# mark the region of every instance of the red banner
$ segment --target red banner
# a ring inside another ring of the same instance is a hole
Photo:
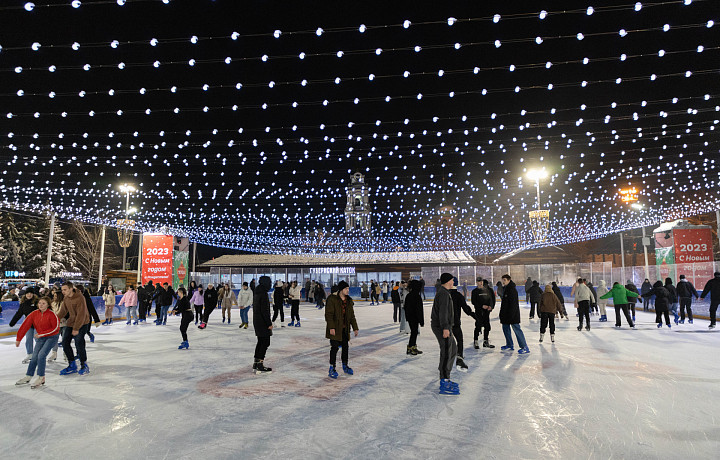
[[[142,283],[145,284],[151,279],[154,285],[158,283],[162,284],[166,282],[171,285],[173,281],[173,238],[171,235],[155,234],[144,234],[142,252],[143,256],[142,265]]]
[[[690,263],[709,262],[713,261],[713,246],[711,229],[675,229],[673,233],[675,249],[675,263],[679,264]]]

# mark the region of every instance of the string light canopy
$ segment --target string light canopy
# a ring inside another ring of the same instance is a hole
[[[125,216],[126,198],[118,185],[133,183],[134,229],[154,232],[162,228],[204,244],[268,253],[312,253],[461,250],[477,255],[503,253],[525,246],[566,244],[714,210],[720,207],[718,78],[717,9],[711,0],[641,2],[613,0],[595,4],[558,0],[538,10],[522,2],[466,2],[461,5],[350,5],[268,2],[250,8],[234,1],[43,1],[0,6],[6,24],[0,46],[1,99],[2,103],[0,198],[3,207],[44,214],[52,210],[64,217],[117,227]],[[369,188],[373,227],[371,233],[359,235],[344,231],[345,188],[354,172],[362,173]],[[536,186],[527,173],[535,168],[549,172],[540,189],[542,205],[552,216],[544,240],[536,242],[527,215],[536,208]],[[431,222],[439,212],[456,216],[453,232],[429,232],[420,222]],[[621,190],[636,188],[642,209],[630,209],[619,200]]]

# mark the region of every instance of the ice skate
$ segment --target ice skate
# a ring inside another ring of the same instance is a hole
[[[657,328],[662,328],[662,323],[658,323],[657,326]]]
[[[708,326],[710,328],[708,329],[713,329],[715,328],[715,324],[712,324]]]
[[[292,321],[289,323],[288,324],[289,327],[293,327],[295,326],[295,322],[293,321]]]
[[[495,348],[495,346],[489,343],[489,340],[485,340],[484,342],[483,340],[483,348]]]
[[[25,376],[18,380],[15,384],[16,385],[24,385],[29,383],[32,378],[32,376],[26,375]]]
[[[60,375],[68,375],[72,374],[77,373],[78,369],[77,370],[77,365],[75,361],[73,361],[69,363],[68,367],[60,371]]]
[[[413,351],[415,355],[419,355],[423,353],[423,352],[418,349],[417,346],[413,346]]]
[[[541,333],[540,335],[539,342],[541,343],[543,342],[544,334]]]
[[[441,379],[440,383],[439,394],[454,395],[459,395],[460,393],[459,389],[459,385],[456,384],[448,379]]]
[[[26,364],[30,362],[32,358],[32,354],[27,354],[25,358],[22,360],[22,364]]]
[[[688,319],[688,324],[693,324],[693,320],[691,318],[689,321]]]
[[[258,360],[255,367],[255,374],[268,374],[272,373],[272,369],[264,366],[263,361],[264,360]]]
[[[101,323],[104,327],[105,326],[109,324],[109,320],[107,319]]]
[[[479,341],[478,340],[474,340],[474,347],[475,349],[479,349],[480,348],[479,343]]]
[[[47,362],[49,363],[55,361],[57,357],[57,351],[52,351],[48,357]]]
[[[514,346],[512,345],[504,345],[506,346],[501,346],[501,350],[508,350],[512,351],[514,350]]]
[[[334,366],[331,365],[329,368],[328,374],[328,378],[329,377],[333,379],[337,379],[338,378],[338,374]]]
[[[139,325],[138,320],[136,320],[131,324],[136,325],[138,325],[138,323]]]
[[[45,382],[45,377],[43,376],[36,376],[30,383],[30,387],[31,389],[35,389],[39,387],[44,386]]]
[[[578,326],[577,329],[579,331],[583,330],[582,329],[582,326]]]
[[[225,319],[223,316],[222,321],[222,323],[225,323]]]
[[[681,320],[680,319],[679,324],[684,324],[685,322],[684,318],[683,320]]]
[[[126,325],[130,325],[131,324],[131,320],[127,320]]]
[[[585,327],[586,331],[590,331],[590,329],[591,329],[589,325]]]
[[[178,348],[180,350],[184,349],[188,349],[189,347],[189,343],[186,341],[182,341]]]
[[[203,322],[202,321],[198,327],[198,329],[201,329],[202,330],[206,328],[206,323]]]
[[[409,355],[413,355],[413,347],[408,345],[407,347],[406,354]]]
[[[88,363],[84,363],[81,368],[78,372],[79,375],[86,375],[90,373],[90,370],[88,365],[86,364]]]
[[[555,342],[555,334],[551,334],[550,336],[552,344],[553,343]]]
[[[295,325],[295,327],[301,327],[301,325],[300,321],[297,321]]]
[[[342,366],[344,373],[348,375],[353,375],[354,373],[353,369],[348,366],[347,364],[343,363]]]
[[[531,352],[527,346],[518,350],[518,354],[527,354]]]
[[[668,326],[666,327],[671,328],[671,325],[669,324],[666,325]]]
[[[468,372],[468,367],[464,361],[465,360],[461,357],[457,357],[456,360],[456,367],[458,371],[463,372]]]
[[[90,337],[91,344],[92,343],[94,343],[95,337],[92,333],[88,333],[88,334]]]

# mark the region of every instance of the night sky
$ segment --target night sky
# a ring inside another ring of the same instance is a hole
[[[0,198],[3,206],[39,213],[53,209],[66,218],[113,225],[123,214],[125,201],[117,186],[129,182],[140,190],[130,198],[139,228],[157,232],[162,226],[200,243],[252,251],[374,250],[452,248],[478,254],[504,252],[533,242],[526,214],[535,207],[535,184],[524,176],[529,168],[544,168],[551,176],[541,182],[542,204],[553,216],[547,244],[564,244],[717,209],[720,204],[718,167],[719,69],[718,1],[680,0],[654,3],[553,1],[363,2],[195,1],[85,1],[76,9],[67,1],[37,1],[33,11],[24,10],[25,1],[7,0],[0,6],[1,140]],[[355,170],[366,174],[374,210],[372,237],[343,237],[346,182]],[[454,205],[463,224],[455,237],[440,242],[417,230],[417,224],[443,202]],[[619,201],[618,190],[634,186],[640,190],[640,212]]]

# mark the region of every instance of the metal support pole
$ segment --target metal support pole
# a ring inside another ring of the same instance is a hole
[[[649,263],[647,245],[645,244],[645,240],[646,236],[645,227],[642,227],[643,247],[644,252],[645,272],[645,278],[649,280]]]
[[[98,290],[102,284],[103,264],[105,245],[105,236],[106,228],[103,224],[101,231],[101,245],[99,265],[98,272],[99,270],[98,277]]]
[[[540,193],[540,182],[539,177],[537,181],[536,180],[537,199],[537,206],[538,212],[541,208]]]
[[[47,254],[45,275],[44,280],[46,288],[49,284],[51,265],[52,252],[54,237],[55,216],[55,212],[52,212],[51,215]]]
[[[626,278],[625,277],[625,271],[624,246],[624,242],[623,233],[620,233],[620,250],[622,274],[621,277],[622,278],[621,282],[624,283]]]
[[[129,201],[130,193],[128,190],[126,193],[126,201],[125,216],[126,222],[129,216]],[[123,271],[126,270],[126,253],[127,248],[123,246],[123,250],[122,269]],[[132,242],[132,238],[131,236],[131,240]]]
[[[194,274],[196,271],[196,262],[197,256],[196,258],[197,247],[197,243],[195,242],[193,242],[193,257],[192,270]]]
[[[136,277],[137,286],[141,286],[142,264],[142,260],[143,242],[142,231],[139,235],[139,247],[138,252],[137,275],[137,279]]]

